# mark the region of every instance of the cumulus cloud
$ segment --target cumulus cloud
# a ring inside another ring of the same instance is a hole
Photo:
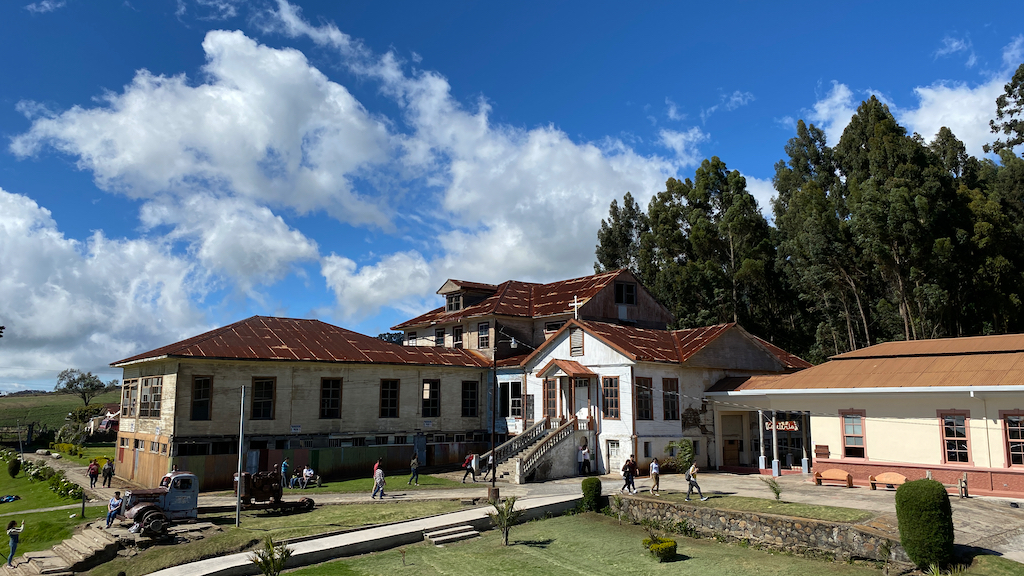
[[[757,201],[758,207],[762,214],[771,222],[773,218],[771,199],[777,195],[777,193],[770,179],[762,179],[751,176],[744,175],[746,182],[748,191]]]
[[[41,1],[28,4],[24,8],[30,12],[35,13],[45,13],[52,12],[64,7],[67,3],[63,0],[41,0]]]
[[[695,126],[684,132],[662,129],[659,133],[660,143],[674,152],[676,157],[683,166],[694,166],[703,159],[697,147],[699,143],[709,140],[710,136]]]
[[[845,128],[856,111],[859,101],[855,101],[853,93],[847,85],[833,81],[832,88],[824,98],[819,100],[813,105],[813,109],[809,114],[811,121],[825,132],[827,145],[836,146]]]
[[[202,295],[203,275],[189,260],[172,255],[167,245],[161,241],[112,239],[97,231],[83,242],[65,238],[48,210],[25,196],[0,190],[0,283],[0,323],[6,325],[2,348],[3,362],[0,374],[5,380],[28,381],[54,377],[59,370],[69,367],[108,372],[107,363],[205,330],[203,317],[191,302]]]

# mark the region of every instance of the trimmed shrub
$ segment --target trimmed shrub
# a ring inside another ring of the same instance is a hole
[[[664,562],[675,558],[677,551],[677,542],[673,540],[663,539],[656,543],[652,543],[649,547],[650,552],[657,558],[659,562]]]
[[[600,500],[602,491],[602,484],[600,479],[596,477],[588,477],[582,481],[581,487],[583,496],[582,495],[581,504],[584,511],[594,511],[598,510]]]
[[[21,469],[21,461],[18,459],[13,459],[7,462],[7,467],[8,473],[11,478],[15,478]]]
[[[897,489],[895,500],[901,543],[910,559],[919,567],[924,568],[934,564],[945,567],[952,560],[954,536],[951,506],[947,492],[942,484],[934,480],[923,479],[904,483]]]

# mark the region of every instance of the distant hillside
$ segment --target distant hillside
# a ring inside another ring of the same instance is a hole
[[[35,395],[11,395],[0,397],[0,426],[15,426],[18,420],[23,424],[31,422],[38,422],[47,426],[51,429],[55,430],[64,425],[67,414],[74,409],[84,405],[80,397],[72,394],[47,393]],[[90,405],[101,405],[109,403],[118,403],[121,395],[117,389],[100,394],[91,400]]]

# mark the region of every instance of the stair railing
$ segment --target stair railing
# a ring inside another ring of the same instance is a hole
[[[521,433],[515,436],[499,446],[496,447],[494,451],[496,455],[494,465],[496,466],[506,461],[531,445],[546,434],[547,434],[551,423],[549,418],[546,415]],[[480,456],[480,460],[484,466],[488,461],[490,454],[490,450]]]
[[[521,464],[521,477],[525,479],[529,474],[535,470],[546,453],[566,438],[572,436],[577,426],[577,417],[572,417],[552,432],[539,444],[529,452],[523,456]]]

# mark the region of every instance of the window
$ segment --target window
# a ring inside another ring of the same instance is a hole
[[[605,418],[620,419],[619,390],[619,379],[616,377],[610,377],[602,379],[602,413]]]
[[[864,429],[864,418],[866,414],[864,411],[850,410],[848,411],[840,411],[843,427],[843,457],[852,458],[866,458],[866,453]]]
[[[464,434],[455,434],[454,437],[454,442],[458,443],[462,443],[466,442],[466,435]]]
[[[463,326],[456,326],[452,328],[453,340],[453,348],[463,348]]]
[[[210,443],[189,443],[187,444],[179,444],[177,447],[177,456],[203,456],[210,455]]]
[[[478,324],[477,347],[480,349],[490,348],[489,327],[489,323],[485,322]]]
[[[554,332],[560,329],[567,321],[557,321],[555,322],[546,322],[544,328],[545,332]]]
[[[474,381],[462,381],[462,417],[477,417],[478,413],[478,382]]]
[[[645,458],[650,458],[652,453],[652,449],[651,442],[644,441],[643,446],[643,454]]]
[[[132,417],[136,417],[136,403],[138,391],[138,379],[134,379],[130,380],[126,380],[123,385],[122,411],[125,416]]]
[[[544,415],[551,418],[557,417],[557,380],[551,379],[544,379],[543,385]]]
[[[406,333],[405,342],[407,346],[416,346],[417,332],[414,331]]]
[[[401,435],[396,435],[394,438],[394,444],[406,444],[408,443],[407,438],[407,436]]]
[[[663,378],[663,398],[664,420],[679,420],[679,403],[678,380],[674,378]]]
[[[167,443],[161,443],[160,448],[160,453],[165,454],[167,453]]]
[[[150,377],[143,378],[139,390],[139,396],[140,400],[138,413],[140,418],[156,418],[160,417],[162,381],[162,377]]]
[[[341,405],[342,385],[342,379],[333,379],[325,378],[321,380],[320,405],[320,419],[336,419],[341,417],[340,409]]]
[[[1015,410],[1013,411],[1000,411],[1000,415],[1004,421],[1005,437],[1007,449],[1008,465],[1013,466],[1017,466],[1024,465],[1024,411]]]
[[[652,383],[652,378],[636,377],[636,400],[637,420],[653,420]]]
[[[129,445],[129,439],[127,438],[122,437],[121,439],[120,437],[120,446],[126,449]]]
[[[510,416],[518,418],[523,418],[523,409],[522,386],[521,382],[510,382],[510,402],[511,400]]]
[[[574,327],[570,329],[570,356],[582,356],[584,353],[584,333],[582,329],[578,327]]]
[[[458,311],[462,309],[462,294],[453,294],[451,295],[447,295],[446,300],[446,311],[449,312]]]
[[[379,418],[399,418],[399,391],[400,381],[391,379],[382,379],[380,383],[380,395]]]
[[[700,440],[693,440],[694,455],[696,456],[700,456]]]
[[[422,417],[426,418],[439,417],[440,413],[440,380],[423,380],[422,401]]]
[[[945,411],[939,413],[942,428],[944,463],[970,463],[969,438],[969,412],[963,411]]]
[[[388,436],[376,436],[374,442],[375,445],[386,445],[390,442],[388,442],[389,438]]]
[[[212,378],[207,376],[193,376],[193,382],[192,397],[191,420],[198,421],[211,419],[211,402]]]
[[[611,462],[617,460],[619,457],[619,440],[607,440],[607,446],[608,460]]]
[[[276,378],[253,378],[253,385],[252,412],[251,419],[265,419],[269,420],[274,418],[274,391]]]
[[[617,304],[636,305],[636,284],[629,282],[615,282],[615,303]]]
[[[434,346],[439,347],[443,347],[445,343],[445,329],[435,329],[435,337]]]
[[[158,453],[159,451],[159,443],[154,441],[150,441],[150,447],[149,447],[151,452]]]

